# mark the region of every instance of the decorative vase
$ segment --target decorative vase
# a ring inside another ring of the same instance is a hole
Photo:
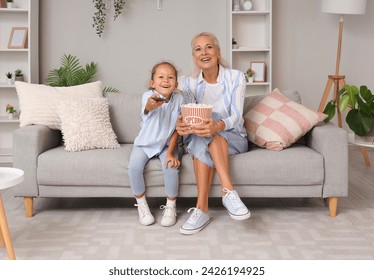
[[[240,0],[233,0],[233,11],[240,11]]]
[[[250,11],[251,10],[253,6],[251,0],[245,0],[242,5],[243,5],[243,10],[248,11]]]

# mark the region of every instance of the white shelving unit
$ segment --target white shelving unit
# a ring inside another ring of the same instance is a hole
[[[16,110],[19,112],[19,103],[14,84],[11,85],[7,84],[5,73],[10,72],[14,73],[15,69],[21,69],[24,75],[25,82],[39,83],[39,77],[38,37],[39,22],[39,0],[14,0],[14,8],[0,8],[0,99],[0,162],[12,162],[12,153],[13,131],[19,126],[19,122],[18,118],[10,120],[6,115],[5,108],[8,103],[14,105]],[[11,33],[13,27],[28,27],[27,42],[26,47],[22,49],[9,49],[8,44]]]
[[[246,95],[265,94],[272,90],[272,0],[252,0],[253,8],[249,11],[233,11],[233,0],[227,0],[229,19],[229,39],[234,38],[239,47],[233,50],[231,42],[229,47],[230,57],[230,63],[234,69],[240,70],[244,72],[249,68],[251,62],[265,62],[265,82],[261,82],[247,83]],[[240,7],[242,8],[243,0],[240,0]]]

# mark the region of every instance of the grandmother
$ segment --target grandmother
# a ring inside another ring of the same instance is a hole
[[[250,212],[241,200],[231,180],[229,173],[229,155],[243,153],[248,150],[248,143],[244,126],[244,121],[242,117],[246,85],[244,73],[230,68],[222,58],[218,40],[212,33],[204,32],[194,36],[192,40],[192,56],[196,72],[182,82],[181,86],[185,99],[185,103],[198,103],[209,104],[213,106],[212,118],[205,118],[202,124],[191,126],[184,122],[182,116],[179,117],[176,128],[178,134],[183,136],[188,152],[192,155],[198,193],[196,207],[188,209],[190,216],[180,229],[181,234],[194,234],[199,232],[210,222],[208,201],[209,193],[214,173],[216,171],[220,179],[222,191],[222,202],[231,218],[238,220],[244,220],[250,218]]]

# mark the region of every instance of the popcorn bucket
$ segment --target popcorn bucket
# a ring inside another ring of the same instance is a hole
[[[184,122],[192,126],[202,124],[204,118],[210,118],[212,114],[212,106],[210,105],[204,104],[200,104],[188,103],[190,104],[185,104],[181,106],[181,111]]]

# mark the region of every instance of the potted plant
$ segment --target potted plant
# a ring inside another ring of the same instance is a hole
[[[16,71],[15,69],[15,81],[24,81],[24,77],[21,69],[17,69]]]
[[[8,84],[12,84],[12,80],[13,74],[10,72],[8,72],[5,74],[7,78],[7,82]]]
[[[80,63],[79,59],[75,56],[69,54],[69,55],[64,54],[61,59],[61,66],[57,69],[50,70],[47,77],[46,82],[49,86],[58,87],[63,87],[79,85],[92,82],[93,81],[98,70],[98,64],[93,62],[88,63],[83,67]],[[119,92],[119,90],[115,88],[111,87],[105,87],[103,91],[106,92]]]
[[[371,91],[371,90],[366,87],[368,86],[362,85],[359,90],[358,87],[354,85],[345,85],[339,92],[339,103],[335,100],[331,100],[326,106],[323,112],[329,116],[324,121],[327,122],[333,118],[335,114],[337,106],[340,111],[344,112],[348,107],[350,110],[347,115],[345,120],[349,127],[356,135],[360,137],[370,135],[372,132],[374,138],[374,131],[373,127],[374,121],[374,96]]]
[[[246,72],[246,74],[247,82],[252,83],[253,83],[254,79],[254,74],[255,72],[253,70],[249,68]]]
[[[232,49],[238,49],[238,44],[234,38],[232,38]]]
[[[7,104],[6,107],[6,111],[8,115],[9,120],[10,119],[13,119],[14,115],[16,112],[16,110],[15,110],[13,105],[11,104]]]
[[[14,1],[12,0],[7,0],[7,8],[13,8],[13,5]]]

